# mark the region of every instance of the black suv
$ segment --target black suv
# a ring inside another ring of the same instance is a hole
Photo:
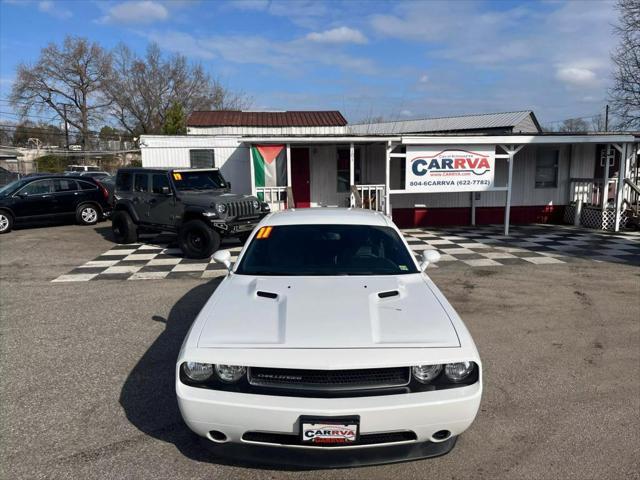
[[[206,258],[219,248],[222,237],[239,237],[243,242],[256,225],[269,211],[268,205],[259,201],[256,197],[229,193],[231,186],[222,176],[218,169],[178,169],[127,168],[118,170],[114,190],[114,210],[112,225],[114,237],[118,243],[132,243],[136,241],[140,230],[177,232],[179,245],[186,256],[192,258]]]
[[[94,225],[102,218],[109,215],[111,208],[108,202],[108,190],[91,178],[54,175],[36,175],[14,181],[0,189],[0,234],[9,232],[13,227],[14,223],[30,223],[74,218],[79,223],[86,225]]]

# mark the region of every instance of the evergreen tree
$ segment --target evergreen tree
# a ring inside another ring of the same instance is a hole
[[[179,135],[186,134],[186,117],[182,105],[175,101],[166,112],[165,116],[165,120],[162,131],[166,135]]]

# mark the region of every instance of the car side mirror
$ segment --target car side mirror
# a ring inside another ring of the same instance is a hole
[[[172,193],[170,187],[166,186],[162,186],[164,187],[161,187],[161,193],[165,195],[171,195]]]
[[[228,271],[231,271],[231,255],[229,251],[230,250],[218,250],[213,254],[213,258],[216,263],[220,263],[225,265]]]
[[[429,264],[433,263],[437,263],[441,258],[440,253],[436,250],[425,250],[422,255],[422,261],[420,265],[422,271],[425,271]]]

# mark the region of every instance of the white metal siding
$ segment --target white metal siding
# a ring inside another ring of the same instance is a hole
[[[570,177],[575,178],[593,178],[595,170],[596,156],[596,144],[574,144],[572,147],[572,156]]]
[[[513,127],[512,132],[515,133],[539,133],[540,130],[535,123],[531,114],[530,114],[525,117]]]
[[[219,168],[227,181],[231,182],[233,192],[247,194],[251,192],[249,157],[249,148],[241,144],[238,137],[216,137],[212,136],[204,137],[174,136],[141,136],[141,145],[142,163],[143,167],[157,167],[190,168],[190,149],[196,149],[209,148],[215,150],[215,166]]]

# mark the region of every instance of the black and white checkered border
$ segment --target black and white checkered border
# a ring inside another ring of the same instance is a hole
[[[611,233],[598,230],[586,230],[571,226],[541,225],[513,226],[509,236],[503,236],[503,225],[476,227],[453,227],[444,229],[406,228],[403,233],[412,250],[416,252],[436,248],[441,254],[441,262],[428,268],[440,268],[452,266],[491,267],[522,264],[549,265],[566,263],[579,259],[586,259],[640,265],[640,232]],[[98,257],[53,280],[55,282],[70,282],[96,280],[140,280],[186,278],[212,278],[226,275],[225,267],[210,260],[185,259],[175,244],[175,236],[164,235],[149,237],[148,242],[125,245],[116,245]],[[236,260],[242,246],[237,242],[222,245],[232,252],[232,261]]]
[[[511,226],[509,237],[504,235],[502,225],[494,225],[475,227],[453,227],[444,229],[430,230],[420,228],[402,230],[405,237],[413,250],[437,249],[441,254],[441,263],[432,267],[444,266],[451,262],[460,262],[472,267],[484,267],[519,264],[549,265],[569,262],[579,259],[586,259],[640,265],[640,232],[611,233],[598,230],[587,230],[571,226],[538,224],[540,225]]]
[[[111,249],[103,254],[66,274],[56,278],[53,282],[68,282],[98,280],[139,280],[193,278],[209,278],[224,276],[227,272],[226,267],[213,261],[213,259],[192,259],[184,258],[180,249],[170,243],[164,245],[156,238],[152,243],[144,244],[140,243],[121,245],[116,245]],[[232,252],[231,260],[235,261],[242,246],[236,243],[222,246]]]

